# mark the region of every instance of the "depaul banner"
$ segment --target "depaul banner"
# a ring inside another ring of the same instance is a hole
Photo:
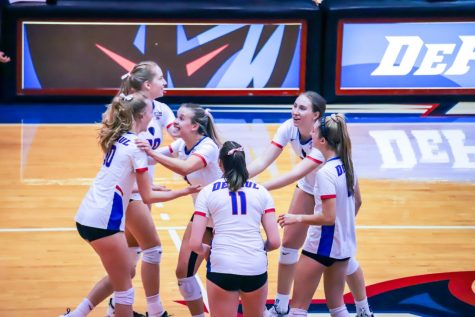
[[[473,94],[475,90],[475,22],[470,21],[430,22],[387,22],[369,23],[356,20],[344,20],[339,23],[339,42],[337,62],[337,94],[347,95],[356,94],[378,95],[395,93],[412,95],[423,94]]]

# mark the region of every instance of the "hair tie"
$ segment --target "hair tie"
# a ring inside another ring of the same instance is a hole
[[[207,108],[204,110],[205,115],[209,117],[211,117],[211,109]]]
[[[123,100],[125,101],[129,101],[133,100],[133,96],[132,94],[126,95],[124,93],[120,93],[119,97]]]
[[[234,154],[236,152],[244,152],[244,151],[243,147],[236,147],[238,148],[234,148],[228,151],[227,155],[229,156]]]
[[[130,76],[130,73],[129,72],[121,76],[121,80],[124,80]]]

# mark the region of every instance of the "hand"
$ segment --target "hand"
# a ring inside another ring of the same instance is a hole
[[[3,63],[7,63],[11,60],[10,57],[6,56],[4,52],[2,51],[0,51],[0,62]]]
[[[189,195],[190,194],[198,192],[202,189],[201,185],[192,185],[185,189],[188,191]]]
[[[282,228],[287,225],[295,224],[296,223],[301,222],[301,215],[289,214],[280,214],[277,221]]]
[[[155,191],[172,191],[164,186],[152,184],[152,190]]]
[[[152,153],[153,151],[151,147],[149,142],[147,140],[137,139],[136,138],[135,142],[138,148],[144,151],[148,154]]]

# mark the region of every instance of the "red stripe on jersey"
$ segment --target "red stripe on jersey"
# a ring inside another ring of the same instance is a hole
[[[116,188],[120,193],[122,197],[124,195],[122,189],[121,190],[120,186],[116,185]]]
[[[194,155],[200,158],[203,162],[205,167],[207,166],[207,163],[205,158],[201,155],[197,153],[193,153],[192,155]]]
[[[284,147],[278,143],[274,141],[273,141],[270,143],[276,146],[281,149]]]
[[[171,153],[173,153],[173,149],[172,149],[171,145],[168,145],[169,151]]]
[[[173,121],[169,123],[166,127],[167,129],[171,127],[172,126],[174,122]]]
[[[201,216],[206,217],[206,213],[200,211],[196,211],[195,210],[194,215],[198,215]]]
[[[336,198],[336,194],[332,194],[330,195],[322,195],[320,196],[322,200],[331,199]]]
[[[143,167],[145,168],[140,168],[136,169],[136,173],[143,173],[148,171],[148,167]]]
[[[306,156],[306,158],[307,158],[318,164],[322,164],[322,161],[321,161],[310,156]]]
[[[263,212],[268,213],[275,212],[275,208],[270,208],[272,209],[267,209]]]

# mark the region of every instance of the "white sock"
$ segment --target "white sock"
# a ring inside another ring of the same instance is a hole
[[[329,309],[330,313],[332,317],[350,317],[350,315],[347,309],[345,304],[344,304],[341,306],[333,309]]]
[[[366,298],[361,301],[356,301],[355,299],[356,311],[357,313],[361,311],[369,313],[370,311],[369,305],[366,296]]]
[[[203,313],[198,315],[194,315],[191,317],[205,317],[205,314]]]
[[[148,315],[150,317],[161,317],[164,311],[160,298],[159,294],[152,296],[146,298],[147,303]]]
[[[276,306],[276,310],[281,313],[286,313],[288,310],[290,295],[283,294],[277,293],[274,305]]]
[[[307,316],[307,310],[302,309],[298,308],[291,308],[288,316],[290,317]]]
[[[77,306],[75,310],[70,313],[71,316],[74,317],[85,317],[92,311],[94,307],[88,298],[84,298],[82,302]]]

